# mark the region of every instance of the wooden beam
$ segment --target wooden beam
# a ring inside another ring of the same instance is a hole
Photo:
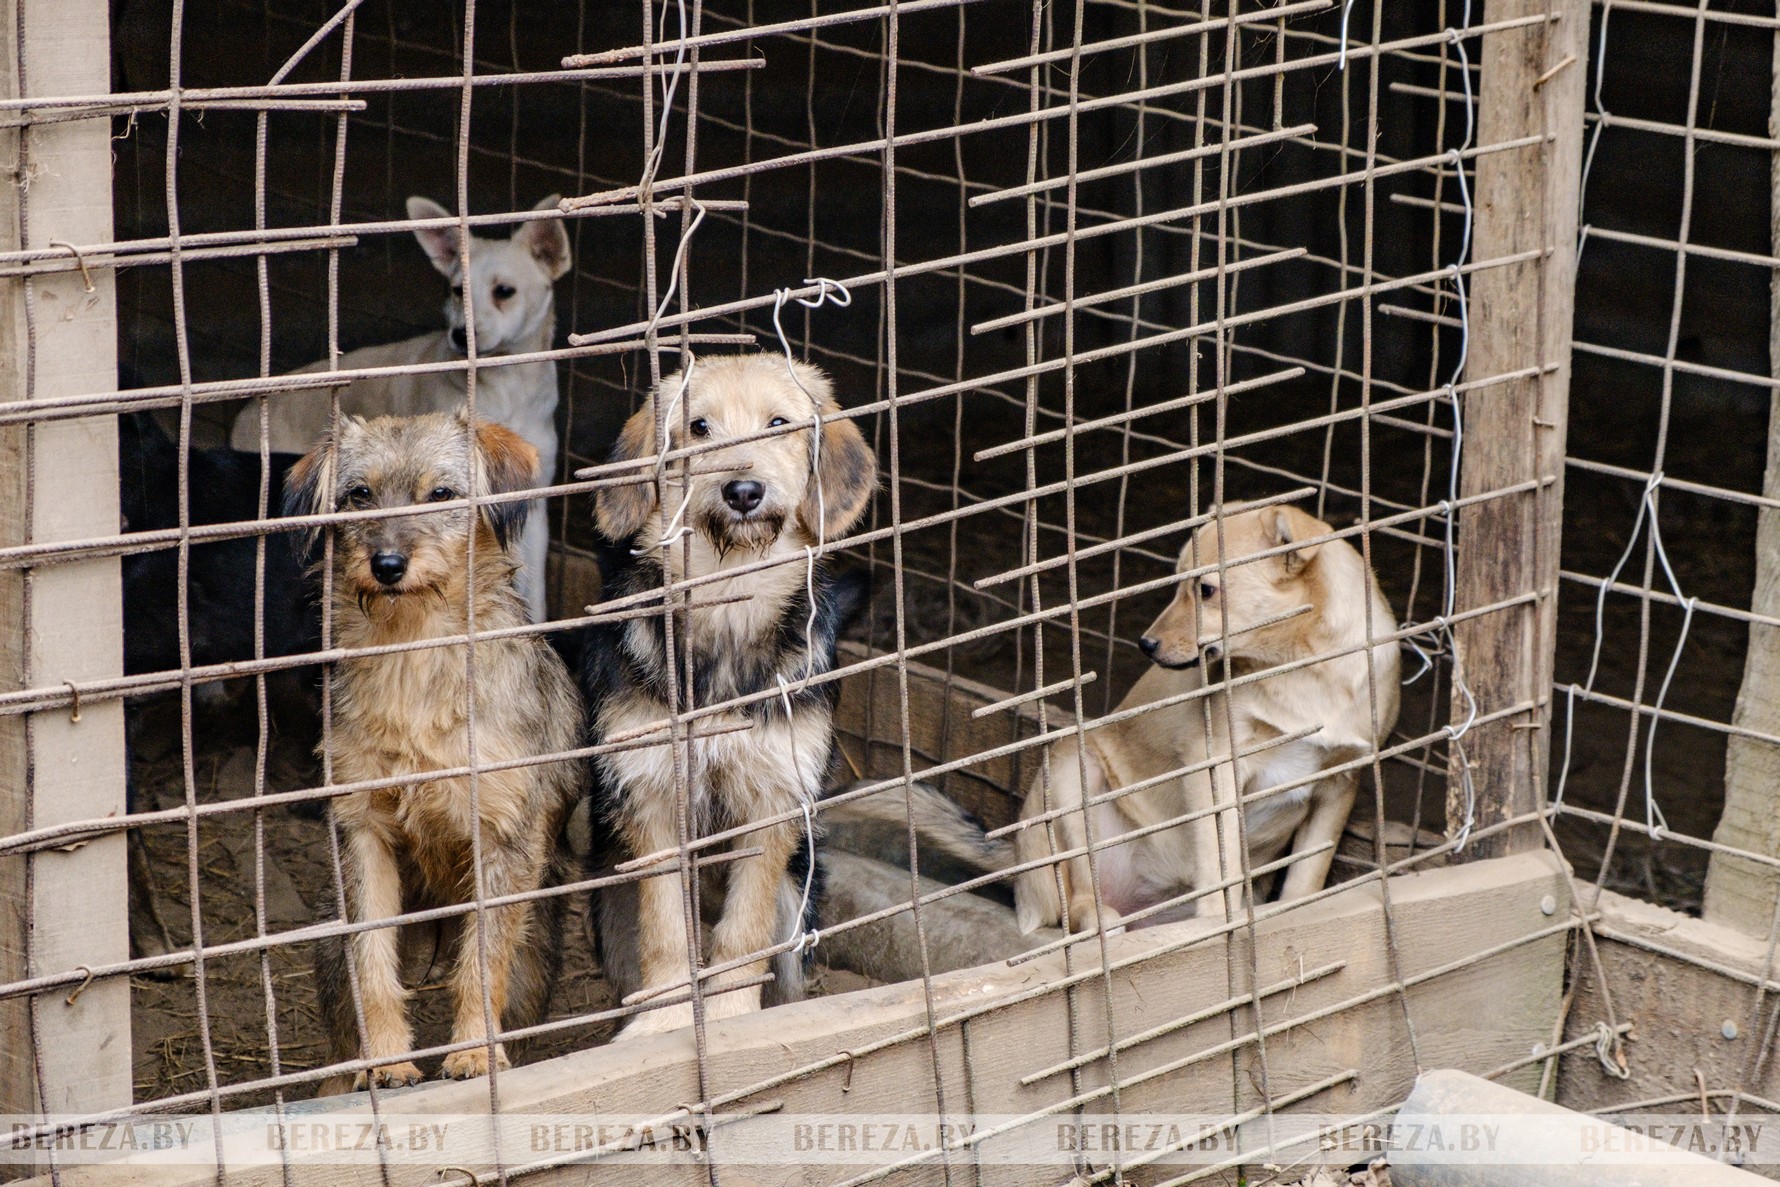
[[[1381,888],[1372,882],[1262,920],[1254,935],[1255,953],[1200,919],[1109,938],[1110,981],[1096,974],[1098,946],[1084,943],[1067,963],[1062,953],[935,976],[929,996],[918,981],[807,1001],[711,1026],[707,1034],[705,1073],[712,1094],[736,1097],[716,1111],[733,1118],[765,1108],[767,1120],[800,1114],[892,1116],[937,1113],[942,1088],[948,1115],[1022,1116],[1058,1108],[1032,1122],[1042,1134],[1074,1112],[1063,1103],[1108,1083],[1105,1060],[1088,1060],[1076,1085],[1066,1073],[1026,1078],[1106,1042],[1108,1014],[1120,1039],[1179,1020],[1232,996],[1231,971],[1256,967],[1265,988],[1299,982],[1263,998],[1270,1090],[1276,1100],[1304,1093],[1286,1112],[1361,1112],[1393,1106],[1409,1094],[1417,1072],[1405,1010],[1413,1020],[1422,1064],[1486,1072],[1525,1059],[1535,1042],[1548,1041],[1559,1011],[1570,908],[1566,879],[1552,854],[1536,853],[1400,877],[1391,884],[1397,971],[1392,972]],[[598,1048],[501,1073],[501,1111],[573,1119],[664,1116],[699,1097],[698,1061],[690,1031]],[[1237,1047],[1235,1084],[1227,1040],[1250,1032],[1254,1015],[1242,1006],[1131,1044],[1117,1055],[1121,1113],[1228,1114],[1257,1106],[1261,1067],[1253,1044]],[[321,1155],[294,1153],[289,1171],[267,1161],[262,1130],[232,1140],[224,1154],[232,1187],[314,1184],[330,1187],[437,1184],[441,1164],[484,1170],[487,1155],[395,1162],[386,1181],[375,1165],[345,1165]],[[684,1158],[604,1167],[583,1160],[526,1175],[526,1184],[698,1185],[708,1182],[704,1166]],[[64,1167],[63,1187],[212,1184],[218,1172],[179,1157],[142,1156],[108,1167]],[[490,1107],[487,1083],[433,1084],[380,1098],[383,1114],[482,1115]],[[841,1182],[872,1169],[810,1157],[806,1166],[726,1167],[724,1182],[821,1184]],[[1068,1166],[995,1165],[996,1138],[966,1181],[1009,1185],[1065,1179]],[[292,1121],[366,1123],[372,1116],[362,1095],[298,1106]],[[924,1184],[943,1181],[936,1159],[887,1181]],[[528,1149],[505,1149],[508,1171],[541,1157]],[[940,1026],[931,1044],[924,1033],[930,1001],[937,1019],[968,1019]],[[1529,1066],[1505,1078],[1520,1088],[1536,1083],[1539,1069]],[[1072,1012],[1061,982],[1085,968]],[[1090,1117],[1113,1113],[1103,1095],[1085,1105]],[[953,1155],[953,1182],[972,1156]],[[723,1159],[721,1128],[711,1148]]]
[[[1735,733],[1727,739],[1724,809],[1713,838],[1718,844],[1770,856],[1780,856],[1780,746]],[[1710,856],[1702,912],[1708,918],[1764,937],[1772,925],[1780,898],[1780,868],[1716,851]],[[1731,723],[1739,729],[1771,734],[1780,733],[1780,628],[1751,623],[1743,680]],[[1757,515],[1755,578],[1751,610],[1759,615],[1780,616],[1780,511],[1762,506]],[[1770,393],[1770,415],[1763,492],[1769,499],[1780,498],[1780,390]],[[1770,374],[1780,379],[1780,274],[1771,279]],[[1771,155],[1773,194],[1770,213],[1771,245],[1780,249],[1780,152]],[[1780,33],[1776,32],[1769,134],[1780,132]]]
[[[91,984],[76,996],[65,991],[0,1001],[0,1113],[81,1113],[129,1104],[132,1089],[128,983],[118,979]],[[121,834],[62,850],[0,860],[0,984],[122,960],[128,957],[125,842]],[[52,566],[0,576],[0,677],[7,687],[50,687],[122,674],[122,631],[118,560],[107,559]],[[126,801],[122,702],[86,705],[78,715],[63,711],[8,718],[0,729],[0,833],[120,813]],[[116,388],[113,275],[95,268],[90,292],[79,270],[38,277],[0,281],[0,400],[42,399]],[[111,534],[118,530],[116,419],[103,417],[0,430],[0,543],[46,542]],[[7,249],[112,240],[110,120],[95,118],[0,132],[0,243]],[[0,92],[10,97],[96,93],[109,87],[109,15],[106,0],[25,0],[0,17]]]
[[[1630,1102],[1685,1096],[1696,1109],[1702,1083],[1707,1094],[1739,1089],[1770,1101],[1780,1099],[1780,1062],[1759,1058],[1780,992],[1780,971],[1771,966],[1767,939],[1604,890],[1595,904],[1599,974],[1591,960],[1577,959],[1574,974],[1574,1003],[1567,1016],[1566,1039],[1584,1039],[1609,1020],[1632,1027],[1623,1047],[1630,1076],[1624,1080],[1604,1070],[1591,1043],[1563,1056],[1557,1081],[1558,1103],[1583,1111],[1608,1110]],[[1723,1096],[1710,1099],[1713,1112],[1722,1112],[1730,1102]]]
[[[1471,731],[1453,751],[1448,807],[1448,833],[1457,833],[1469,816],[1477,829],[1528,813],[1542,804],[1548,756],[1549,692],[1554,651],[1583,107],[1590,8],[1586,0],[1489,0],[1483,18],[1490,23],[1549,11],[1550,21],[1483,36],[1477,143],[1484,146],[1540,133],[1543,145],[1477,158],[1473,260],[1483,262],[1522,251],[1544,250],[1542,257],[1473,274],[1470,287],[1467,380],[1484,379],[1530,367],[1550,368],[1535,377],[1477,389],[1465,396],[1461,494],[1474,496],[1533,479],[1547,484],[1532,492],[1475,504],[1461,514],[1455,608],[1461,611],[1535,591],[1541,600],[1463,622],[1454,630],[1459,672],[1483,713],[1531,699],[1539,709]],[[1472,859],[1537,847],[1541,842],[1536,824],[1478,839],[1464,853]],[[1461,724],[1471,710],[1455,679],[1452,720]],[[1475,806],[1467,803],[1460,753],[1469,760]]]

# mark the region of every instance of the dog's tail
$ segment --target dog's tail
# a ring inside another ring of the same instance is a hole
[[[831,844],[846,850],[904,866],[908,865],[908,828],[912,814],[923,873],[929,873],[930,857],[942,857],[968,874],[994,873],[1008,868],[1015,863],[1014,845],[1005,840],[988,838],[983,823],[932,786],[913,781],[904,788],[895,787],[824,808],[820,815]],[[860,780],[830,790],[823,798],[829,800],[870,785],[870,780]]]

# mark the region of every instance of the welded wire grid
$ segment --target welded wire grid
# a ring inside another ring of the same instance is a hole
[[[1591,26],[1557,655],[1555,659],[1552,776],[1554,834],[1579,875],[1595,886],[1691,913],[1764,937],[1770,921],[1712,880],[1775,865],[1772,853],[1751,851],[1748,832],[1724,832],[1736,815],[1726,804],[1740,746],[1745,771],[1777,742],[1763,711],[1771,702],[1751,642],[1777,623],[1758,571],[1761,533],[1776,504],[1767,450],[1774,388],[1770,304],[1774,259],[1768,216],[1774,192],[1774,89],[1770,86],[1779,21],[1766,5],[1726,3],[1598,3]],[[1731,1108],[1773,1109],[1755,1093],[1771,1057],[1773,1030],[1765,1024],[1731,1082],[1713,1087]],[[1772,945],[1751,994],[1752,1019],[1767,1010]]]
[[[1722,84],[1728,76],[1767,78],[1776,19],[1752,5],[1597,5],[1588,106],[1564,562],[1563,632],[1554,691],[1559,704],[1554,772],[1566,852],[1599,884],[1677,907],[1698,911],[1709,859],[1746,851],[1716,843],[1727,740],[1761,748],[1776,741],[1735,709],[1750,632],[1774,621],[1752,605],[1757,512],[1776,504],[1763,487],[1763,449],[1724,449],[1725,434],[1747,424],[1750,442],[1766,440],[1770,391],[1768,292],[1773,258],[1766,224],[1747,215],[1769,207],[1771,94]],[[1640,194],[1614,194],[1628,167],[1653,183]]]
[[[118,242],[8,253],[10,274],[98,265],[120,268],[127,392],[21,401],[2,414],[12,424],[141,409],[176,414],[181,445],[214,443],[240,402],[291,390],[283,371],[342,349],[436,327],[429,304],[392,316],[392,293],[433,292],[399,211],[408,192],[439,198],[462,234],[518,222],[542,194],[561,192],[576,256],[549,351],[565,376],[564,464],[549,492],[558,555],[590,556],[589,493],[655,472],[598,468],[641,391],[696,355],[780,342],[825,367],[881,459],[884,487],[866,524],[820,552],[871,567],[875,601],[836,677],[866,684],[864,722],[840,746],[874,790],[931,778],[1000,829],[1039,768],[1041,739],[1103,718],[1144,664],[1131,642],[1173,590],[1175,549],[1215,505],[1248,497],[1297,501],[1367,555],[1401,622],[1371,624],[1377,646],[1406,646],[1404,715],[1386,747],[1365,759],[1361,817],[1411,828],[1404,867],[1444,858],[1479,835],[1443,813],[1450,743],[1532,706],[1473,702],[1449,669],[1451,623],[1525,604],[1466,605],[1452,590],[1454,526],[1468,506],[1531,495],[1531,483],[1458,497],[1454,423],[1470,394],[1519,377],[1466,371],[1469,277],[1528,257],[1475,258],[1472,176],[1480,156],[1529,149],[1539,135],[1486,143],[1476,125],[1479,36],[1538,27],[1543,11],[1491,22],[1464,0],[1406,6],[1314,0],[1177,9],[1107,0],[1070,6],[931,0],[834,11],[754,0],[622,6],[229,4],[173,6],[171,27],[119,28],[122,95],[30,106],[25,123],[111,114],[119,140]],[[189,967],[191,982],[139,989],[139,1030],[172,997],[196,999],[182,1027],[153,1024],[171,1074],[139,1084],[139,1103],[220,1109],[299,1096],[324,1075],[367,1065],[320,1066],[317,1020],[292,1000],[315,939],[347,932],[337,830],[284,812],[385,783],[335,784],[325,758],[332,714],[323,694],[321,768],[279,756],[266,676],[349,652],[268,657],[258,601],[253,659],[194,664],[190,608],[180,587],[177,665],[110,681],[0,695],[7,714],[177,690],[178,707],[134,731],[138,748],[177,733],[173,802],[136,802],[128,816],[5,837],[6,858],[131,827],[149,837],[159,883],[190,906],[174,952],[97,968],[47,970],[0,993],[66,992],[86,980]],[[182,496],[175,527],[0,554],[9,567],[172,548],[184,573],[193,544],[324,524],[336,515],[196,526]],[[1112,977],[1102,939],[1070,950],[1071,1050],[1105,1052],[1103,1088],[1070,1067],[1071,1101],[1119,1106],[1118,1054],[1130,1045],[1111,1009],[1091,1018],[1071,987]],[[1005,690],[1000,739],[986,742],[942,699],[937,736],[912,736],[914,665]],[[563,1050],[590,1045],[639,1008],[566,987],[547,1023],[521,1034]],[[252,679],[246,768],[229,774],[201,702],[224,677]],[[279,926],[270,909],[292,858],[274,833],[318,854],[313,920]],[[1254,1055],[1263,1112],[1310,1097],[1267,1091],[1269,1025],[1254,995],[1232,1006],[1232,1050]],[[1285,907],[1242,903],[1254,872],[1240,868],[1199,888],[1234,909],[1222,932],[1242,935]],[[673,743],[737,703],[687,707],[653,733],[572,752]],[[557,606],[549,631],[661,609],[641,600]],[[719,1090],[704,1077],[702,1026],[699,1116],[792,1077]],[[198,55],[200,18],[261,54]],[[930,1002],[926,1027],[892,1041],[930,1047],[938,1092],[941,1021]],[[567,887],[405,916],[426,921],[595,884]],[[249,891],[210,905],[223,852]],[[692,840],[675,856],[685,869],[728,836]],[[1378,862],[1348,859],[1337,874],[1379,879]],[[245,986],[214,1002],[226,970],[246,968]],[[1261,984],[1256,968],[1232,966],[1232,983]],[[512,361],[471,354],[470,374]],[[1387,990],[1407,1013],[1407,978]],[[1681,374],[1672,339],[1661,373]],[[263,478],[260,516],[277,501]]]

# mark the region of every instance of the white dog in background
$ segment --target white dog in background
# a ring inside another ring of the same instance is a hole
[[[338,369],[353,370],[448,362],[464,358],[467,348],[464,299],[473,301],[478,358],[549,350],[555,333],[554,284],[571,268],[570,241],[560,220],[523,222],[509,239],[475,236],[466,270],[455,225],[417,229],[414,234],[436,268],[451,283],[445,329],[393,343],[356,350],[338,357]],[[270,449],[275,452],[306,454],[330,425],[332,391],[339,392],[340,412],[369,418],[455,411],[466,402],[466,377],[461,369],[366,377],[333,388],[317,387],[274,395],[267,403]],[[477,368],[476,416],[510,427],[538,451],[543,482],[554,482],[558,452],[555,416],[559,391],[554,361]],[[545,571],[549,535],[545,502],[534,501],[517,548],[522,567],[517,579],[534,622],[545,619]],[[261,444],[258,406],[250,403],[236,418],[230,441],[234,449],[257,452]],[[408,216],[414,219],[452,218],[451,212],[432,200],[417,196],[407,199]],[[328,370],[325,360],[300,369],[296,375]],[[533,209],[555,209],[560,199],[552,194]]]

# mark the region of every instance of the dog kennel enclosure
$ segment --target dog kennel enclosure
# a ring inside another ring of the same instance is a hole
[[[910,876],[910,901],[824,929],[815,952],[896,947],[919,977],[884,985],[824,974],[826,993],[667,1045],[604,1045],[631,1006],[611,999],[577,940],[555,1006],[514,1067],[488,1079],[345,1099],[338,1116],[619,1114],[697,1136],[702,1157],[634,1165],[637,1132],[460,1160],[382,1155],[350,1169],[286,1146],[257,1161],[218,1137],[212,1168],[162,1165],[164,1181],[718,1181],[726,1129],[771,1114],[997,1118],[924,1149],[798,1168],[811,1181],[1292,1181],[1316,1114],[1388,1118],[1425,1068],[1461,1068],[1590,1112],[1696,1101],[1712,1114],[1771,1114],[1780,862],[1772,776],[1780,742],[1780,450],[1770,349],[1775,12],[1732,0],[1294,0],[851,3],[691,0],[625,5],[387,0],[17,0],[5,10],[0,353],[0,587],[6,684],[0,691],[0,1087],[23,1174],[101,1178],[53,1140],[99,1122],[164,1113],[310,1117],[322,1046],[306,969],[316,940],[348,929],[321,804],[340,795],[279,684],[342,653],[275,654],[253,604],[250,655],[194,662],[192,549],[234,539],[255,575],[289,532],[268,479],[256,515],[204,523],[188,474],[251,401],[314,398],[285,373],[344,351],[438,329],[446,290],[412,240],[407,196],[440,200],[467,236],[560,216],[574,252],[555,304],[562,463],[550,489],[552,635],[602,615],[590,505],[617,430],[651,385],[700,354],[782,349],[823,366],[880,460],[882,485],[866,523],[823,553],[871,574],[873,601],[842,646],[838,743],[851,777],[885,792],[919,778],[1005,831],[1049,741],[1105,720],[1146,663],[1133,641],[1173,591],[1184,534],[1238,500],[1300,505],[1365,554],[1396,612],[1371,645],[1404,648],[1403,715],[1361,772],[1362,792],[1328,888],[1306,900],[1068,943],[945,972],[928,958],[959,889]],[[1051,1118],[1208,1115],[1228,1154],[1179,1162],[1206,1132],[1036,1171],[997,1156]],[[154,554],[173,564],[175,663],[125,675],[124,564]],[[147,413],[176,444],[170,469],[120,475],[119,418]],[[155,890],[174,942],[165,953],[131,955],[132,890]],[[136,480],[172,494],[171,522],[120,524],[120,490]],[[424,1058],[442,1046],[424,989],[417,999]]]

